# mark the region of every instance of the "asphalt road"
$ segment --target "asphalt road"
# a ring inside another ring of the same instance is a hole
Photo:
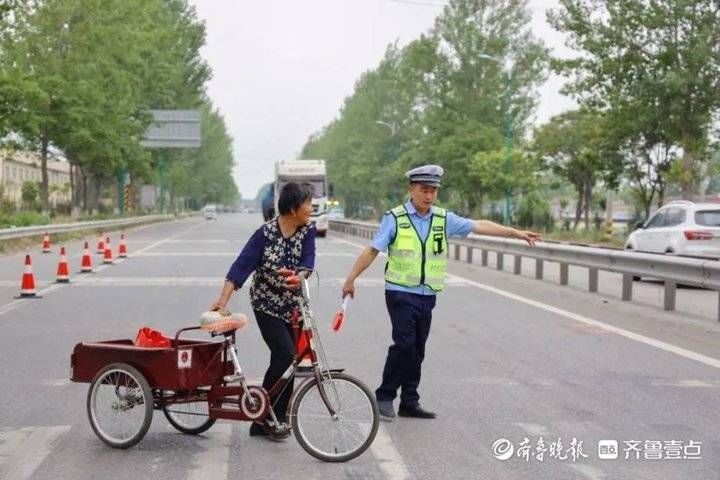
[[[609,287],[602,296],[583,292],[582,285],[559,287],[555,283],[459,263],[453,263],[448,287],[438,299],[420,387],[423,406],[439,413],[434,421],[401,418],[382,425],[375,443],[363,456],[345,464],[324,464],[307,455],[292,438],[282,444],[248,436],[247,423],[220,422],[198,438],[177,433],[159,413],[144,440],[129,451],[109,449],[94,435],[84,411],[88,385],[68,382],[70,352],[77,342],[134,337],[139,327],[150,326],[168,333],[195,323],[216,297],[226,270],[261,219],[257,215],[225,214],[213,223],[197,218],[139,228],[127,232],[131,257],[83,278],[74,274],[72,284],[57,286],[53,283],[58,254],[32,253],[42,299],[15,301],[23,268],[21,255],[0,256],[0,479],[232,479],[289,478],[542,479],[720,479],[720,434],[714,428],[720,421],[720,327],[707,316],[664,312],[652,304],[619,302]],[[379,258],[357,283],[357,298],[351,303],[343,329],[336,334],[328,327],[339,302],[341,281],[366,241],[332,235],[318,241],[319,290],[313,283],[313,307],[321,327],[321,335],[332,366],[343,367],[375,389],[379,381],[391,331],[383,299],[383,258]],[[270,356],[253,322],[238,337],[242,365],[251,378],[260,379]],[[618,441],[618,459],[598,459],[599,441]],[[233,297],[232,311],[250,312],[246,287]],[[72,272],[79,270],[81,243],[68,244]],[[509,460],[497,459],[493,452],[493,444],[514,449]]]

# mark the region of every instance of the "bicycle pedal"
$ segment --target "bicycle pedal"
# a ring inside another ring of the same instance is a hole
[[[231,383],[239,381],[243,378],[243,376],[238,374],[234,374],[232,375],[228,375],[224,376],[223,380],[227,383]]]

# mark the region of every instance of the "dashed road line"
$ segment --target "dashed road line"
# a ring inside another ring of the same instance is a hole
[[[378,462],[380,468],[387,478],[393,480],[403,480],[413,478],[408,468],[384,427],[380,425],[375,438],[370,447],[371,452]]]
[[[15,430],[8,430],[0,431],[0,479],[25,480],[30,478],[52,450],[53,443],[62,435],[70,430],[70,426],[52,426],[48,427],[25,427]]]

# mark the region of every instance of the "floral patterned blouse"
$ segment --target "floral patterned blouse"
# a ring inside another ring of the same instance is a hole
[[[314,269],[315,257],[315,244],[316,230],[314,225],[306,225],[299,227],[290,238],[284,238],[279,227],[277,216],[260,227],[250,238],[226,275],[226,279],[234,283],[236,289],[240,289],[251,273],[255,271],[250,288],[250,296],[252,308],[285,320],[289,322],[300,295],[300,290],[289,290],[283,287],[283,278],[276,273],[277,269],[284,268],[295,270],[299,268]]]

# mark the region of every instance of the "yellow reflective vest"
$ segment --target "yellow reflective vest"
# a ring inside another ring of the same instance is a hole
[[[396,224],[396,232],[395,237],[388,247],[388,260],[385,273],[385,280],[389,283],[407,287],[413,287],[427,285],[434,291],[438,292],[443,290],[447,269],[447,252],[448,248],[446,222],[446,210],[438,207],[433,207],[430,230],[424,242],[419,233],[411,221],[408,212],[403,204],[389,211],[393,216]]]

